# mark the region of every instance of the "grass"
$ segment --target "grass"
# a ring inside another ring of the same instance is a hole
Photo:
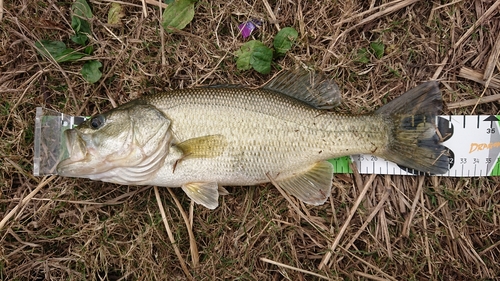
[[[143,7],[140,0],[124,4],[125,15],[120,26],[108,26],[105,19],[112,1],[90,1],[95,17],[90,43],[103,66],[103,79],[91,86],[79,75],[80,63],[55,64],[40,56],[34,49],[34,43],[41,39],[61,40],[71,45],[70,2],[58,2],[50,5],[31,0],[14,0],[3,3],[4,12],[0,25],[0,215],[4,223],[0,227],[0,280],[249,280],[443,280],[492,280],[500,275],[500,195],[498,178],[467,178],[336,175],[331,199],[324,206],[306,206],[292,198],[285,199],[272,185],[253,187],[228,187],[230,194],[222,198],[220,206],[212,211],[191,203],[180,189],[174,189],[126,186],[62,177],[38,178],[31,176],[35,106],[43,106],[74,115],[93,115],[142,95],[174,89],[217,84],[239,84],[253,87],[263,85],[271,76],[237,70],[234,54],[245,41],[238,34],[237,24],[252,18],[264,19],[264,25],[253,36],[270,46],[278,27],[292,26],[300,32],[297,44],[282,58],[274,61],[272,75],[282,68],[309,65],[335,76],[345,98],[338,112],[362,114],[372,111],[420,82],[432,79],[440,79],[444,102],[454,104],[444,114],[499,114],[497,100],[477,104],[478,98],[496,95],[495,85],[485,88],[486,79],[471,76],[492,68],[489,60],[500,30],[497,1],[369,1],[354,0],[334,1],[201,1],[196,4],[194,21],[182,31],[170,34],[160,30],[160,12],[155,0]],[[386,48],[379,59],[371,53],[364,53],[366,60],[359,62],[359,49],[369,50],[372,42],[381,42]],[[498,57],[493,59],[492,84],[498,77]],[[476,72],[460,74],[464,67]],[[458,102],[473,101],[463,106]]]

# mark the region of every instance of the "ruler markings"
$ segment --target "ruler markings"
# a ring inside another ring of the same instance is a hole
[[[490,115],[446,115],[437,117],[447,121],[435,123],[449,128],[444,128],[440,127],[440,131],[447,131],[452,136],[444,140],[443,145],[449,149],[451,153],[450,163],[451,167],[449,171],[441,176],[458,177],[466,177],[481,176],[500,175],[500,129],[498,116]],[[367,174],[372,174],[415,175],[409,170],[407,171],[402,169],[397,165],[382,158],[369,155],[355,155],[350,157],[351,161],[355,162],[359,168],[360,173]],[[368,162],[372,162],[371,166]]]
[[[439,124],[439,131],[442,131],[451,136],[446,138],[442,144],[450,151],[450,169],[443,176],[457,177],[486,176],[500,176],[500,120],[498,116],[492,115],[444,115],[436,117],[436,124]],[[328,160],[334,165],[336,173],[352,173],[349,163],[354,162],[361,173],[368,174],[372,174],[415,175],[414,171],[401,169],[398,165],[381,158],[370,155],[354,155],[352,156]],[[61,124],[65,126],[67,125],[71,128],[79,124],[86,119],[85,117],[71,116],[55,112],[56,114],[46,114],[48,118],[60,118],[63,116],[68,124]],[[40,171],[45,175],[48,171]],[[446,126],[449,128],[443,128],[440,126]]]

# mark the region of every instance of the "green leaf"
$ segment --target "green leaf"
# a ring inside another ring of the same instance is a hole
[[[90,33],[91,29],[90,28],[90,24],[85,20],[77,16],[72,16],[71,18],[72,20],[71,25],[74,31],[78,33],[79,32],[81,32]]]
[[[93,46],[89,45],[90,46],[85,47],[84,52],[86,54],[91,55],[94,49]]]
[[[95,60],[90,60],[92,61],[87,61],[83,66],[81,72],[82,75],[84,79],[93,84],[94,83],[98,81],[102,76],[102,72],[98,69],[102,67],[102,65],[100,62]]]
[[[369,58],[369,54],[366,48],[362,48],[357,51],[357,56],[356,61],[361,63],[366,64],[370,62]]]
[[[85,45],[88,39],[87,34],[91,33],[90,23],[86,20],[92,18],[93,14],[88,4],[85,0],[75,0],[71,8],[72,12],[71,25],[76,34],[70,38],[71,40],[76,43],[81,45]]]
[[[271,65],[273,54],[273,50],[264,45],[263,43],[257,40],[252,40],[241,46],[241,48],[235,53],[238,58],[236,63],[239,70],[247,70],[253,67],[257,71],[263,74],[269,73],[271,69]]]
[[[88,39],[88,38],[86,34],[78,33],[72,36],[71,35],[71,40],[76,43],[83,46],[85,45]]]
[[[124,15],[123,8],[121,4],[117,3],[112,3],[108,13],[108,24],[112,24],[114,25],[121,24],[121,19]]]
[[[282,55],[286,53],[287,51],[291,49],[294,43],[298,37],[298,33],[294,28],[290,27],[287,27],[280,30],[275,37],[274,42],[273,41],[274,48],[278,54]]]
[[[260,72],[258,73],[266,74],[270,73],[271,69],[271,64],[273,56],[273,50],[269,48],[266,46],[259,46],[255,48],[250,60],[250,63],[256,71]]]
[[[88,4],[86,0],[75,0],[75,1],[73,4],[71,9],[72,9],[73,14],[77,16],[85,19],[89,19],[93,17],[93,15],[89,5]]]
[[[81,58],[85,56],[86,56],[86,54],[79,52],[74,51],[72,48],[67,48],[66,50],[62,52],[59,56],[53,58],[58,62],[60,63],[63,62],[69,62],[76,61]]]
[[[384,55],[385,46],[383,43],[379,42],[372,42],[371,44],[370,42],[370,47],[373,51],[375,55],[376,58],[379,59]]]
[[[87,20],[92,18],[92,12],[89,6],[85,0],[76,0],[72,6],[72,21],[71,25],[73,29],[76,33],[86,33],[90,34],[91,32],[90,25]]]
[[[255,40],[252,40],[242,45],[238,51],[236,53],[237,59],[236,64],[238,69],[241,70],[248,70],[251,68],[250,59],[255,45],[258,44],[263,44],[259,41]]]
[[[177,0],[171,4],[167,6],[163,13],[163,20],[162,24],[166,31],[170,33],[175,31],[175,29],[181,30],[182,29],[193,20],[194,16],[194,2],[191,0]]]
[[[74,51],[72,48],[67,48],[63,42],[59,41],[42,40],[34,43],[39,53],[44,56],[49,56],[53,58],[56,62],[60,63],[70,61],[75,61],[87,55],[86,54]]]
[[[41,40],[36,42],[35,41],[35,45],[40,54],[54,57],[60,54],[67,49],[66,44],[60,41]]]
[[[175,0],[164,0],[164,3],[168,5],[172,4]]]

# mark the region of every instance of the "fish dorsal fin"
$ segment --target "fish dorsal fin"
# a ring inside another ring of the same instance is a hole
[[[331,191],[333,174],[333,168],[332,164],[326,161],[322,161],[317,163],[307,171],[282,180],[277,180],[277,184],[286,191],[304,202],[315,206],[324,204],[330,195]]]
[[[227,141],[224,135],[218,134],[216,135],[210,135],[194,138],[189,139],[175,145],[178,148],[183,152],[183,159],[190,158],[211,158],[219,156],[223,153],[227,146]]]
[[[204,183],[188,183],[181,186],[183,190],[193,201],[210,209],[214,209],[218,206],[219,188],[217,182],[208,182]]]
[[[245,87],[239,84],[215,84],[217,85],[212,85],[202,86],[202,88],[243,88]]]
[[[274,91],[296,98],[318,109],[330,109],[338,105],[341,100],[340,92],[339,88],[335,82],[324,74],[315,72],[311,72],[303,69],[299,69],[291,71],[283,71],[261,88]]]

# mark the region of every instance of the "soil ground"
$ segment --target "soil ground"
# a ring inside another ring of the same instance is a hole
[[[93,51],[91,58],[101,61],[103,77],[95,84],[86,83],[79,71],[88,57],[69,63],[57,63],[42,56],[35,50],[35,43],[42,39],[59,40],[80,51],[84,49],[71,41],[71,1],[0,0],[3,11],[0,30],[0,280],[321,280],[494,280],[500,275],[500,179],[496,177],[466,177],[462,178],[370,175],[336,175],[331,199],[323,206],[305,206],[293,198],[287,200],[271,184],[252,187],[228,187],[229,195],[223,197],[216,211],[192,204],[181,189],[127,186],[57,176],[33,177],[32,172],[35,108],[41,106],[73,115],[94,115],[142,95],[183,88],[220,84],[237,84],[253,87],[262,85],[281,69],[308,66],[332,75],[342,89],[343,103],[337,110],[342,113],[361,114],[374,110],[422,81],[439,80],[445,104],[444,114],[498,114],[500,27],[499,1],[474,0],[464,1],[409,1],[365,0],[322,1],[315,0],[197,1],[193,21],[181,31],[167,33],[161,27],[161,12],[157,1],[90,0],[93,13],[90,41]],[[245,41],[239,32],[238,24],[257,18],[264,24],[251,35],[269,46],[279,29],[290,26],[298,30],[300,38],[284,57],[274,59],[271,74],[263,75],[252,70],[238,71],[234,54]],[[107,24],[108,14],[113,2],[121,4],[124,14],[118,24]],[[377,57],[373,43],[386,47]]]

